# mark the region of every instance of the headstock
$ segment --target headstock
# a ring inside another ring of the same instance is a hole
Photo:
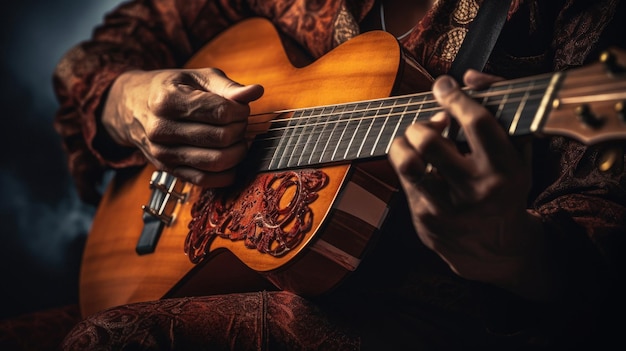
[[[552,98],[548,103],[549,112],[538,129],[542,134],[551,134],[562,135],[576,139],[586,144],[593,144],[610,140],[626,139],[626,51],[613,49],[602,54],[599,62],[580,68],[567,71],[556,89]]]

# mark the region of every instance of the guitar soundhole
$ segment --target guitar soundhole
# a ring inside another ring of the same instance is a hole
[[[235,241],[242,241],[246,248],[255,249],[260,252],[278,257],[290,251],[301,243],[306,233],[311,229],[313,222],[313,212],[309,205],[318,198],[318,192],[328,183],[328,176],[321,170],[302,170],[260,174],[247,186],[239,191],[220,189],[204,189],[196,202],[192,207],[192,219],[188,226],[190,230],[185,241],[185,251],[192,263],[199,263],[208,253],[210,243],[214,237],[226,238]]]

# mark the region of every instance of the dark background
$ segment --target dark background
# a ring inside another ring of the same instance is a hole
[[[0,70],[0,225],[0,318],[75,302],[78,294],[78,271],[81,249],[89,229],[94,209],[81,203],[78,199],[67,171],[65,155],[60,145],[60,139],[51,125],[57,105],[52,89],[51,78],[56,63],[71,46],[89,37],[94,26],[98,24],[106,13],[122,0],[21,0],[12,2],[11,7],[4,5],[0,15],[2,28],[0,40],[2,52]]]

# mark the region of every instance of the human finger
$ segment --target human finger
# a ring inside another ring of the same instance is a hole
[[[173,145],[185,145],[209,148],[223,148],[234,144],[240,141],[244,138],[247,124],[244,122],[236,122],[224,126],[204,124],[204,123],[186,121],[182,122],[174,120],[161,118],[149,121],[145,129],[147,136],[153,143]]]
[[[206,68],[208,69],[198,70],[193,73],[195,77],[204,89],[206,91],[212,92],[230,100],[243,104],[249,103],[258,99],[263,95],[264,91],[263,87],[259,84],[243,85],[228,78],[224,72],[218,69],[212,68]]]
[[[450,210],[448,189],[446,182],[432,163],[428,162],[426,157],[422,154],[422,150],[429,150],[420,146],[421,135],[431,130],[433,134],[439,134],[439,138],[443,140],[440,134],[447,124],[444,115],[427,123],[419,123],[414,127],[409,128],[403,135],[396,138],[392,144],[389,153],[389,159],[396,172],[409,199],[412,203],[412,211],[415,216],[420,216],[419,212],[439,213]],[[423,209],[423,211],[417,210],[417,208]]]
[[[497,76],[484,73],[473,69],[470,69],[464,74],[463,79],[465,85],[471,89],[477,90],[486,89],[491,85],[497,82],[505,80],[504,78]]]
[[[242,141],[226,148],[218,149],[213,149],[201,148],[190,146],[166,146],[153,143],[148,146],[148,152],[151,157],[154,164],[159,168],[167,170],[182,166],[189,167],[208,172],[221,172],[233,168],[243,160],[247,151],[247,147],[246,143]]]
[[[167,118],[201,122],[216,125],[223,125],[247,120],[250,111],[248,103],[257,99],[263,94],[263,87],[259,85],[242,85],[229,79],[221,71],[214,69],[204,69],[200,70],[186,70],[180,71],[166,80],[165,89],[156,92],[151,100],[151,104],[155,109],[155,114],[163,116]]]
[[[412,214],[415,219],[419,219],[425,214],[441,212],[440,207],[448,207],[441,203],[445,197],[441,195],[433,193],[435,188],[430,183],[427,179],[431,170],[428,164],[426,164],[420,156],[403,137],[399,137],[394,140],[391,146],[389,153],[389,158],[392,165],[399,178],[401,184],[409,202]]]
[[[428,123],[417,123],[410,126],[405,132],[404,137],[409,145],[413,149],[423,158],[423,162],[433,166],[443,178],[454,181],[467,178],[468,173],[471,173],[471,166],[459,151],[455,144],[449,139],[442,135],[449,124],[449,120],[446,112],[440,112],[433,116]]]
[[[453,116],[459,123],[464,132],[473,155],[480,161],[481,158],[485,158],[494,164],[505,164],[513,148],[506,133],[493,116],[486,108],[475,101],[462,91],[454,80],[448,76],[441,76],[435,82],[433,86],[433,93],[440,105]]]

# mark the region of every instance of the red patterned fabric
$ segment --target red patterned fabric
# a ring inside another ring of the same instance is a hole
[[[173,299],[128,305],[108,310],[80,323],[67,338],[63,349],[79,351],[95,349],[100,345],[105,345],[111,350],[133,349],[140,350],[286,350],[318,349],[359,350],[359,339],[355,336],[350,336],[330,322],[316,306],[295,295],[277,292],[272,293],[260,292],[256,293]]]

